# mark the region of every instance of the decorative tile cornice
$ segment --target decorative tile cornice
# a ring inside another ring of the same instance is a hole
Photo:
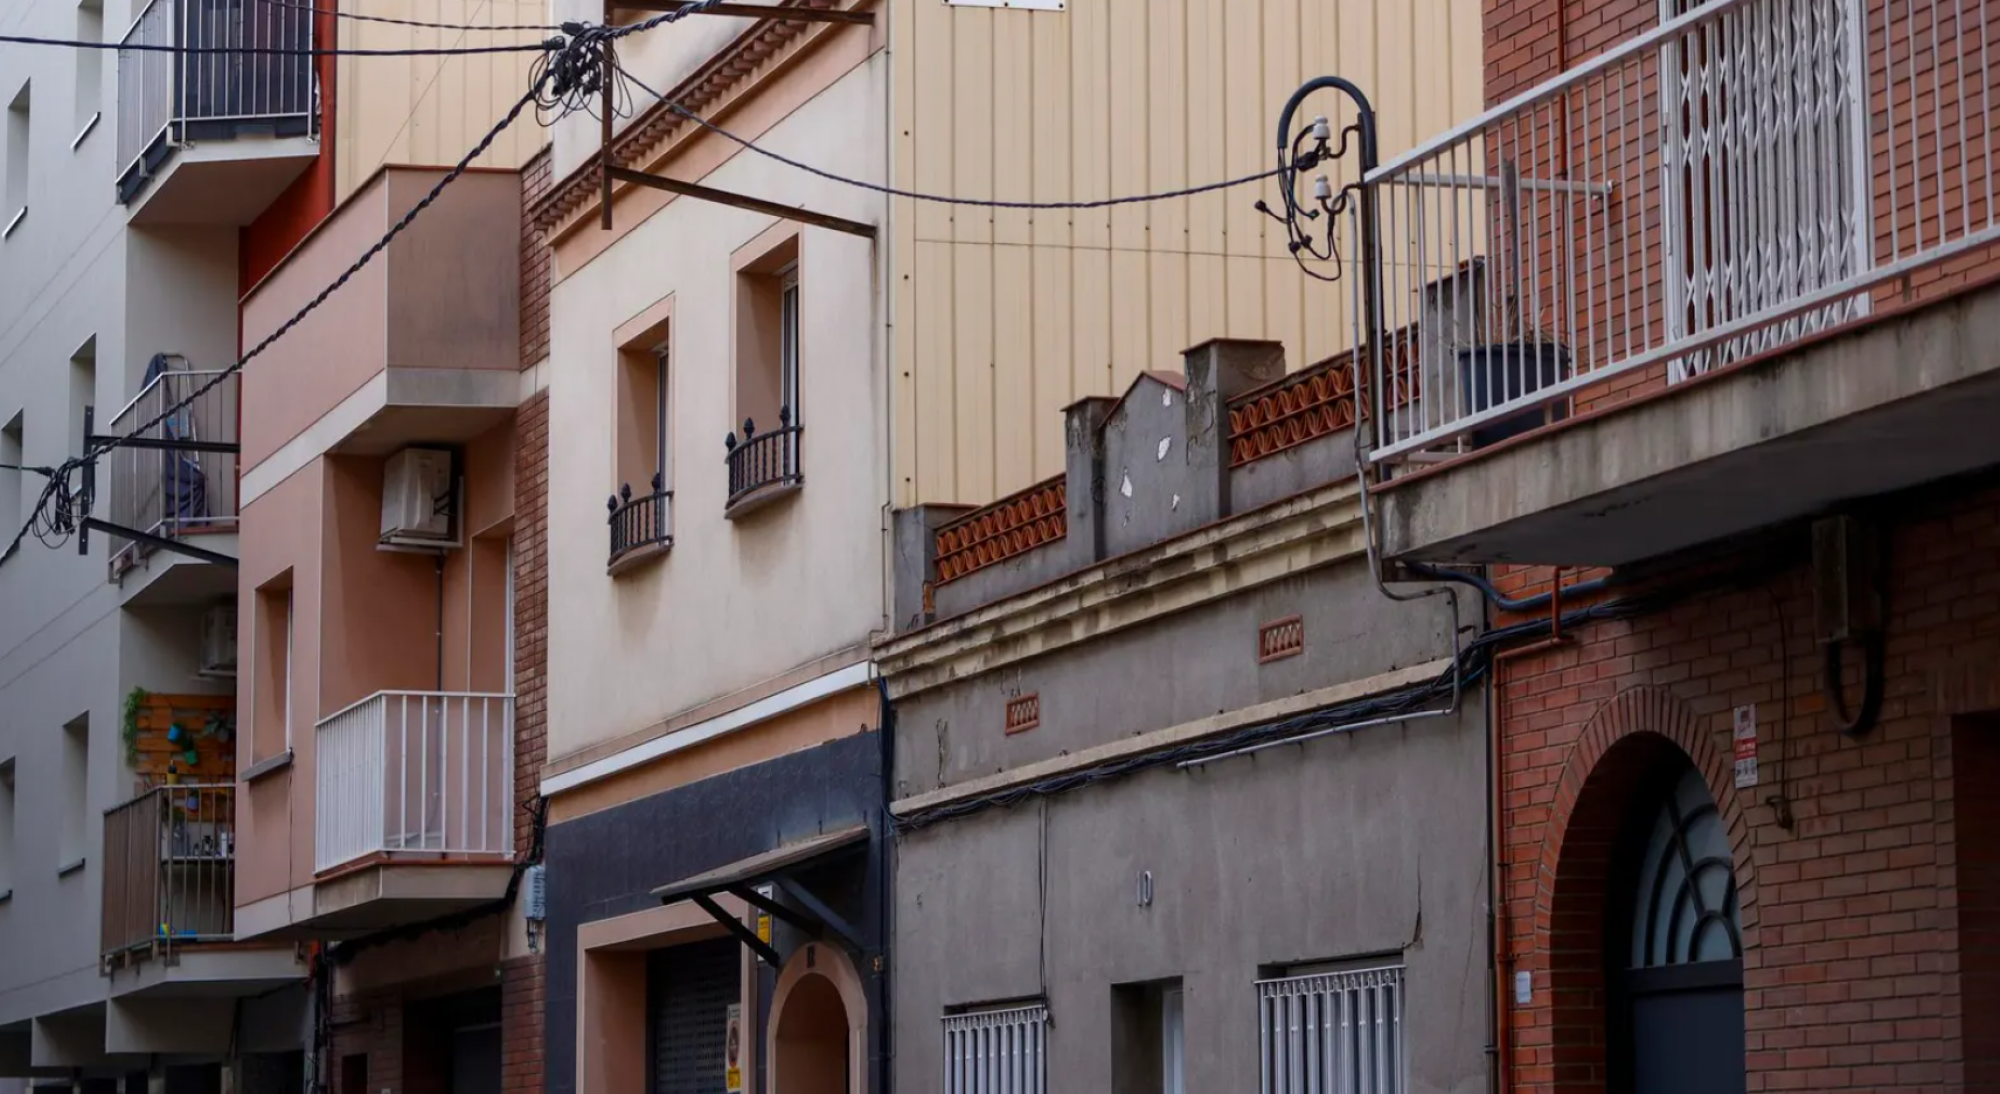
[[[943,585],[1036,548],[1062,539],[1067,535],[1066,479],[1061,475],[1039,483],[970,514],[936,532],[936,584]]]

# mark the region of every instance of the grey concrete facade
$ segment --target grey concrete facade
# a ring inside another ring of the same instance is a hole
[[[1250,343],[1192,350],[1184,378],[1145,375],[1121,401],[1091,401],[1070,409],[1067,536],[935,589],[932,621],[877,644],[893,707],[895,847],[891,993],[897,1092],[937,1091],[945,1064],[945,1016],[1029,999],[1047,1004],[1048,1090],[1159,1092],[1158,1048],[1135,1030],[1135,1000],[1169,986],[1181,991],[1185,1091],[1256,1090],[1259,1079],[1259,981],[1321,968],[1401,967],[1409,1090],[1472,1093],[1488,1086],[1486,749],[1484,706],[1475,688],[1450,701],[1453,631],[1480,624],[1475,607],[1454,621],[1441,599],[1405,605],[1383,597],[1367,566],[1351,491],[1352,433],[1339,432],[1231,469],[1227,405],[1283,366]],[[938,525],[922,510],[898,514],[904,561],[923,556],[918,530]],[[1303,634],[1299,648],[1266,643],[1272,624]],[[899,606],[919,603],[912,575],[899,571]],[[1385,709],[1433,715],[1370,725]]]

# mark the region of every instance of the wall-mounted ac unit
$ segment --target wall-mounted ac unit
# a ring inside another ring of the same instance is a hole
[[[203,676],[234,677],[237,673],[237,616],[234,604],[218,604],[207,609],[202,616],[200,638],[200,663],[199,674]]]
[[[445,449],[407,448],[391,456],[385,464],[380,545],[392,547],[438,550],[457,546],[457,494],[452,453]]]

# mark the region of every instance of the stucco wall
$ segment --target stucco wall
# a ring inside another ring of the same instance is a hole
[[[928,828],[901,837],[896,856],[893,999],[897,1092],[934,1091],[942,1066],[939,1021],[945,1007],[1046,995],[1051,1011],[1048,1055],[1052,1089],[1111,1090],[1112,985],[1179,977],[1185,991],[1187,1090],[1254,1090],[1258,1072],[1255,989],[1261,966],[1398,954],[1407,966],[1406,1016],[1412,1091],[1486,1090],[1482,720],[1476,704],[1463,718],[1365,730],[1190,772],[1162,768],[1119,782]],[[1153,874],[1154,903],[1141,908],[1134,897],[1141,870]]]
[[[589,745],[643,730],[671,715],[864,641],[883,621],[886,400],[874,306],[877,252],[868,240],[808,226],[801,239],[803,490],[743,520],[727,521],[724,435],[732,430],[733,253],[771,226],[772,217],[682,198],[668,204],[580,268],[562,268],[552,294],[549,508],[550,757],[558,759]],[[674,544],[669,556],[615,578],[606,575],[605,498],[616,489],[614,438],[616,330],[672,296],[669,453]],[[883,72],[879,59],[852,70],[763,138],[775,150],[867,178],[881,175],[880,134],[849,123],[881,101]],[[737,156],[704,180],[707,185],[784,200],[855,220],[878,222],[881,202],[857,191],[816,182],[757,157]]]

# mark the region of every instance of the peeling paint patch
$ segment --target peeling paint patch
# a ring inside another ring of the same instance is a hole
[[[1130,499],[1133,495],[1133,486],[1128,472],[1122,476],[1120,492],[1124,497]]]
[[[1170,506],[1170,510],[1177,511],[1181,496],[1178,494],[1174,494],[1171,499]]]
[[[1158,445],[1156,461],[1164,461],[1170,451],[1172,438],[1169,436],[1161,438]]]
[[[1170,408],[1173,406],[1172,389],[1164,389],[1162,393],[1163,397],[1163,407]]]

